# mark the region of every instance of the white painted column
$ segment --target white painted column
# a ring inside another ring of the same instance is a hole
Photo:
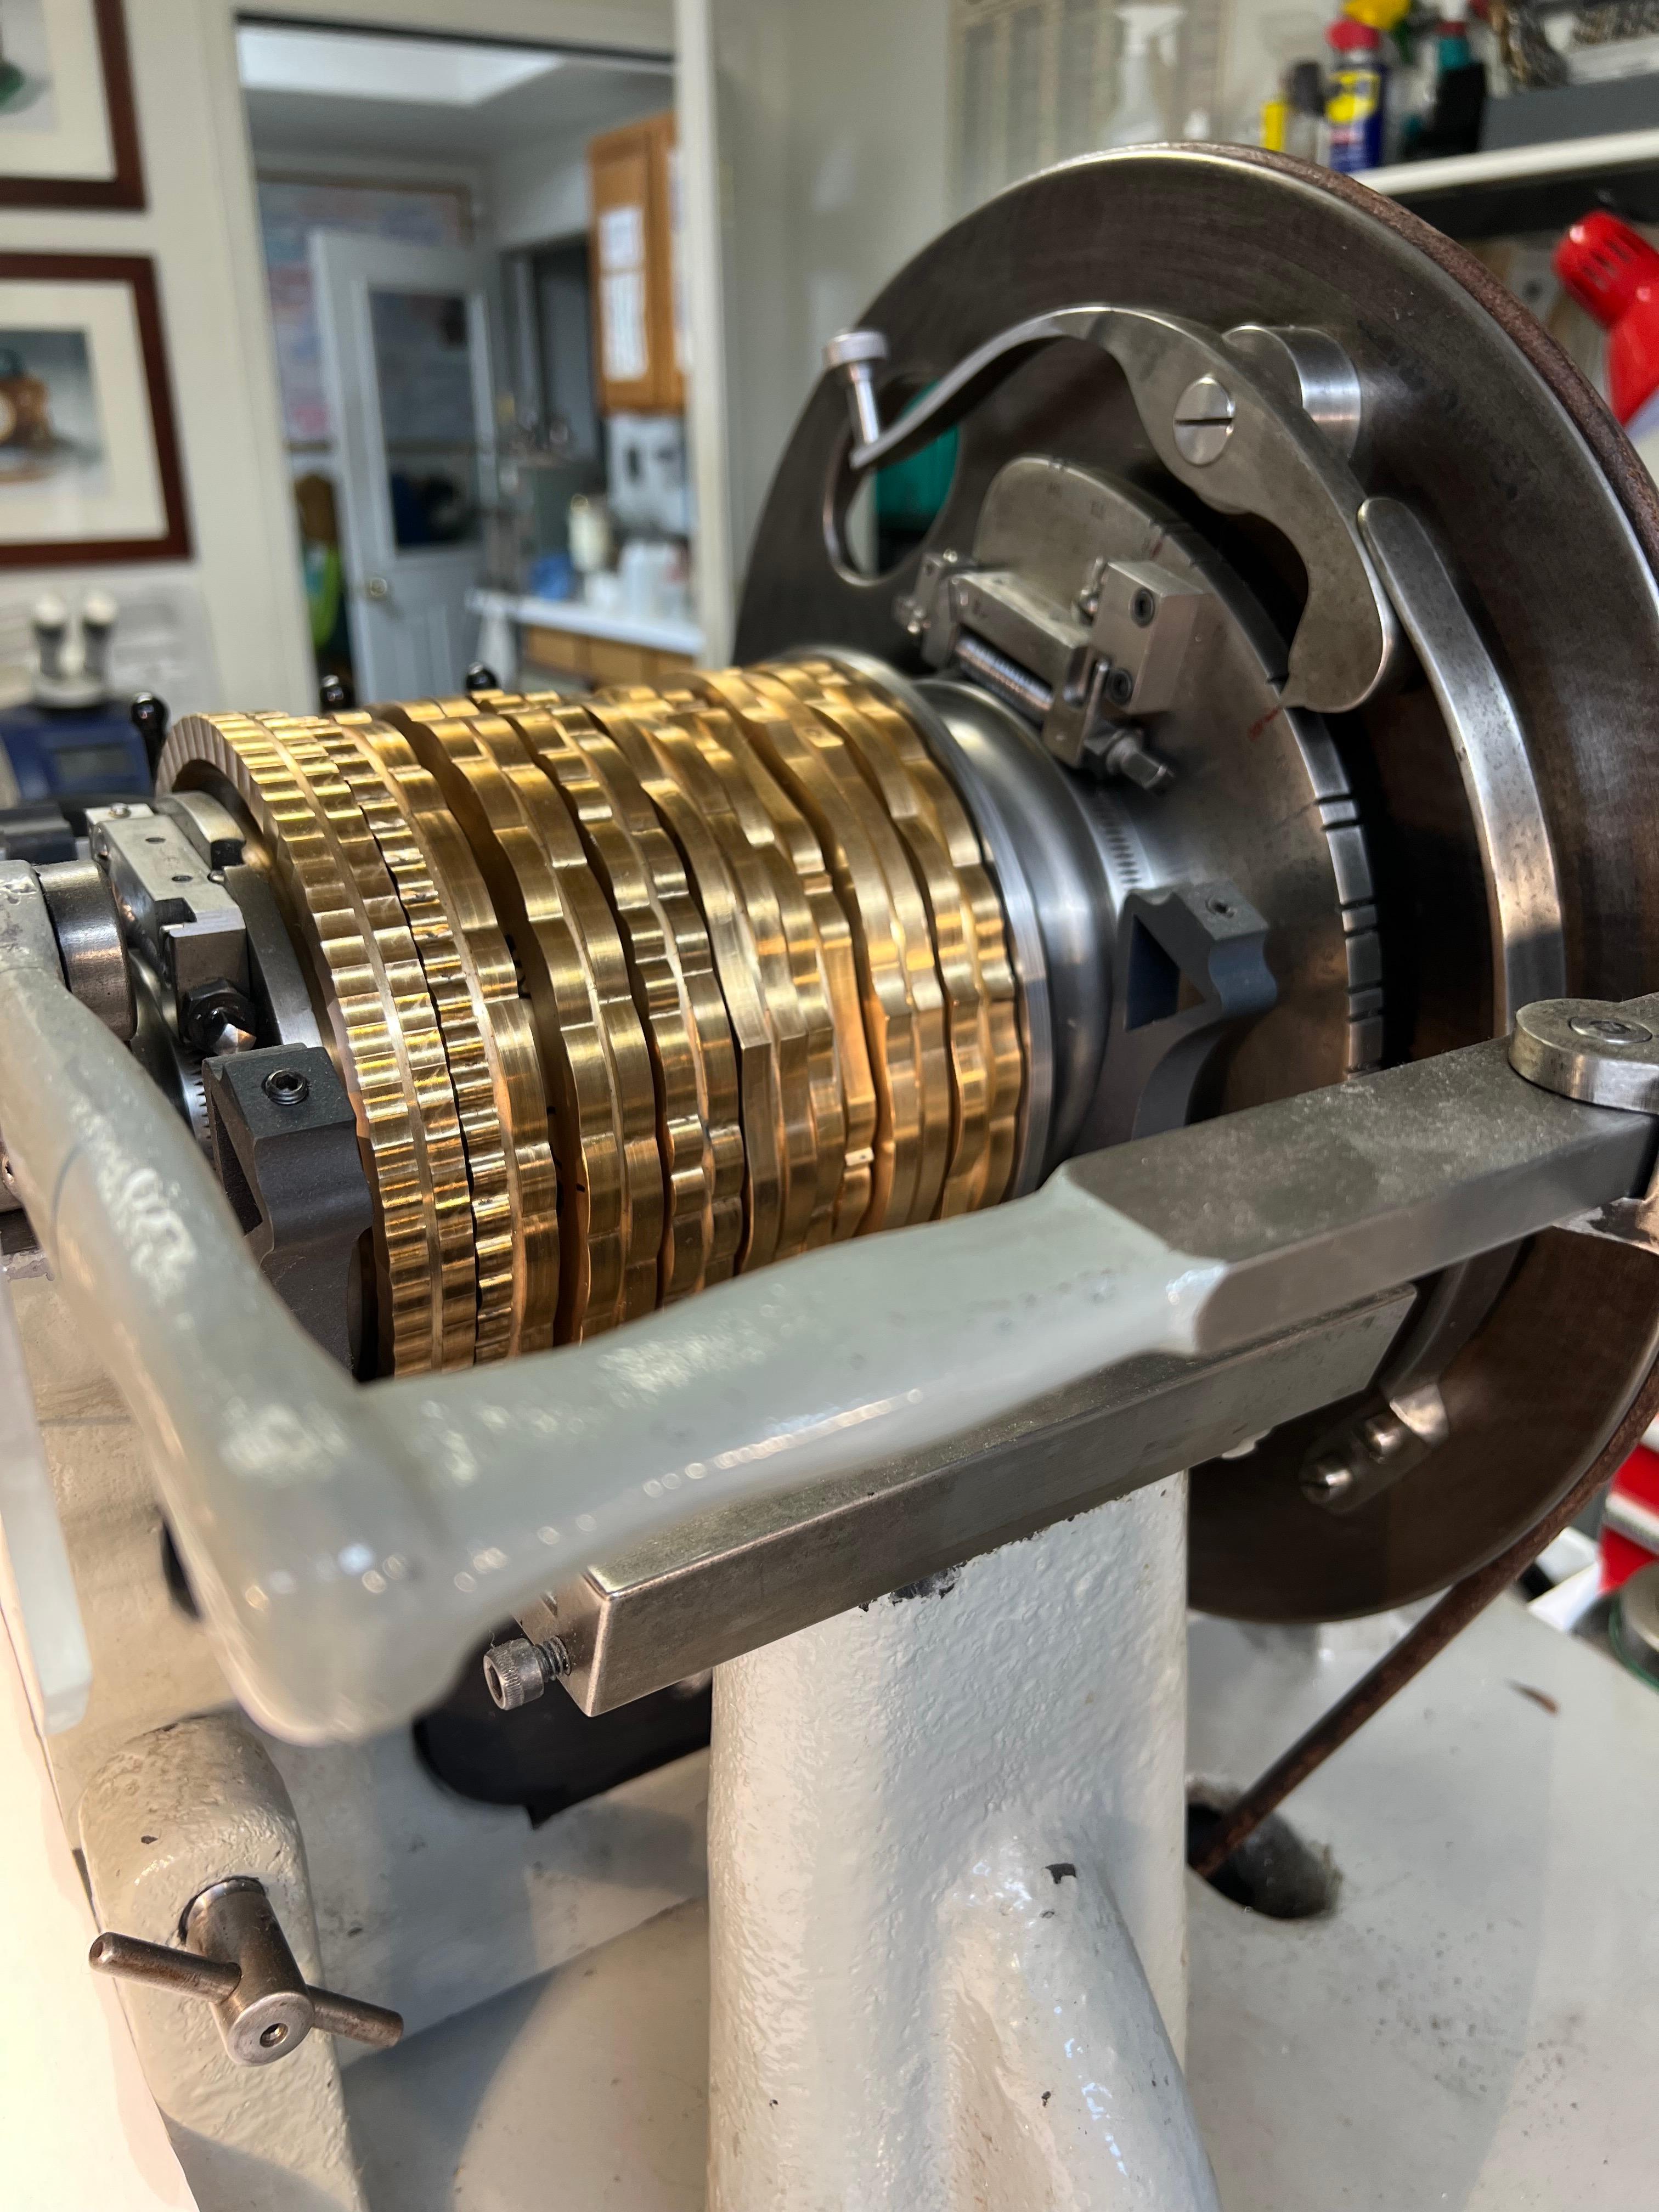
[[[1184,2041],[1185,1480],[1178,1477],[754,1653],[717,1671],[711,1797],[710,2212],[960,2212],[981,2205],[1214,2207],[1216,2199],[1176,2057]]]

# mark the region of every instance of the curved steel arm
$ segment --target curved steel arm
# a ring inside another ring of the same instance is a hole
[[[144,1073],[55,973],[8,936],[0,911],[0,1127],[28,1211],[77,1324],[97,1346],[148,1443],[169,1520],[233,1687],[262,1725],[299,1741],[364,1736],[410,1717],[443,1694],[468,1651],[495,1624],[625,1540],[753,1491],[781,1491],[931,1447],[1141,1353],[1209,1354],[1253,1343],[1645,1186],[1653,1139],[1646,1119],[1556,1097],[1516,1076],[1499,1042],[1073,1162],[1033,1195],[990,1212],[820,1251],[736,1281],[590,1343],[460,1373],[357,1385],[303,1332],[262,1278],[191,1138]]]
[[[1373,568],[1358,523],[1363,489],[1335,447],[1301,410],[1284,405],[1215,333],[1195,323],[1144,309],[1087,305],[1062,309],[1009,327],[968,356],[880,437],[854,447],[848,463],[855,474],[906,459],[959,421],[1036,350],[1064,339],[1089,343],[1115,359],[1123,369],[1144,428],[1164,467],[1217,511],[1260,515],[1285,533],[1302,559],[1309,583],[1306,605],[1291,647],[1282,703],[1332,714],[1358,708],[1389,679],[1400,644],[1394,611]],[[1195,462],[1183,453],[1175,434],[1177,404],[1190,386],[1206,376],[1218,380],[1232,401],[1231,423],[1214,459]]]
[[[0,1121],[28,1211],[77,1323],[96,1344],[143,1433],[191,1582],[237,1694],[262,1726],[300,1741],[362,1736],[408,1718],[443,1695],[471,1648],[517,1607],[634,1535],[757,1488],[784,1488],[927,1445],[1138,1350],[1191,1350],[1207,1272],[1064,1181],[1001,1211],[841,1248],[744,1279],[597,1341],[460,1374],[357,1385],[301,1331],[247,1257],[239,1228],[186,1131],[149,1079],[95,1018],[43,969],[0,967]]]
[[[1436,544],[1417,514],[1398,500],[1372,496],[1359,509],[1359,524],[1430,684],[1449,732],[1476,831],[1486,890],[1492,954],[1494,1029],[1507,1030],[1527,1004],[1565,994],[1566,976],[1559,871],[1520,721],[1504,684]]]

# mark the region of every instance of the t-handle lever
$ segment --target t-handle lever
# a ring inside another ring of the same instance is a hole
[[[403,2034],[403,2019],[395,2011],[307,1984],[260,1881],[240,1875],[215,1883],[191,1899],[180,1917],[180,1946],[161,1945],[115,1932],[100,1933],[90,1948],[89,1963],[95,1971],[151,1983],[210,2002],[230,2058],[239,2065],[265,2065],[296,2049],[313,2027],[382,2047],[394,2045]]]

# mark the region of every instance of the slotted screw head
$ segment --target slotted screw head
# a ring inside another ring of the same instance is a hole
[[[1231,393],[1212,375],[1206,374],[1194,380],[1182,395],[1174,411],[1174,436],[1179,452],[1194,465],[1207,465],[1218,459],[1231,434],[1237,410]]]

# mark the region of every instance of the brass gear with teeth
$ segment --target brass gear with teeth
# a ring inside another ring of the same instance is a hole
[[[356,1113],[374,1209],[374,1365],[383,1373],[453,1368],[593,1335],[723,1279],[823,1244],[993,1202],[1006,1192],[1024,1071],[1003,911],[971,818],[902,708],[829,663],[812,660],[570,698],[501,691],[316,716],[190,716],[175,727],[160,768],[162,788],[210,789],[238,812],[309,969],[309,985]]]

